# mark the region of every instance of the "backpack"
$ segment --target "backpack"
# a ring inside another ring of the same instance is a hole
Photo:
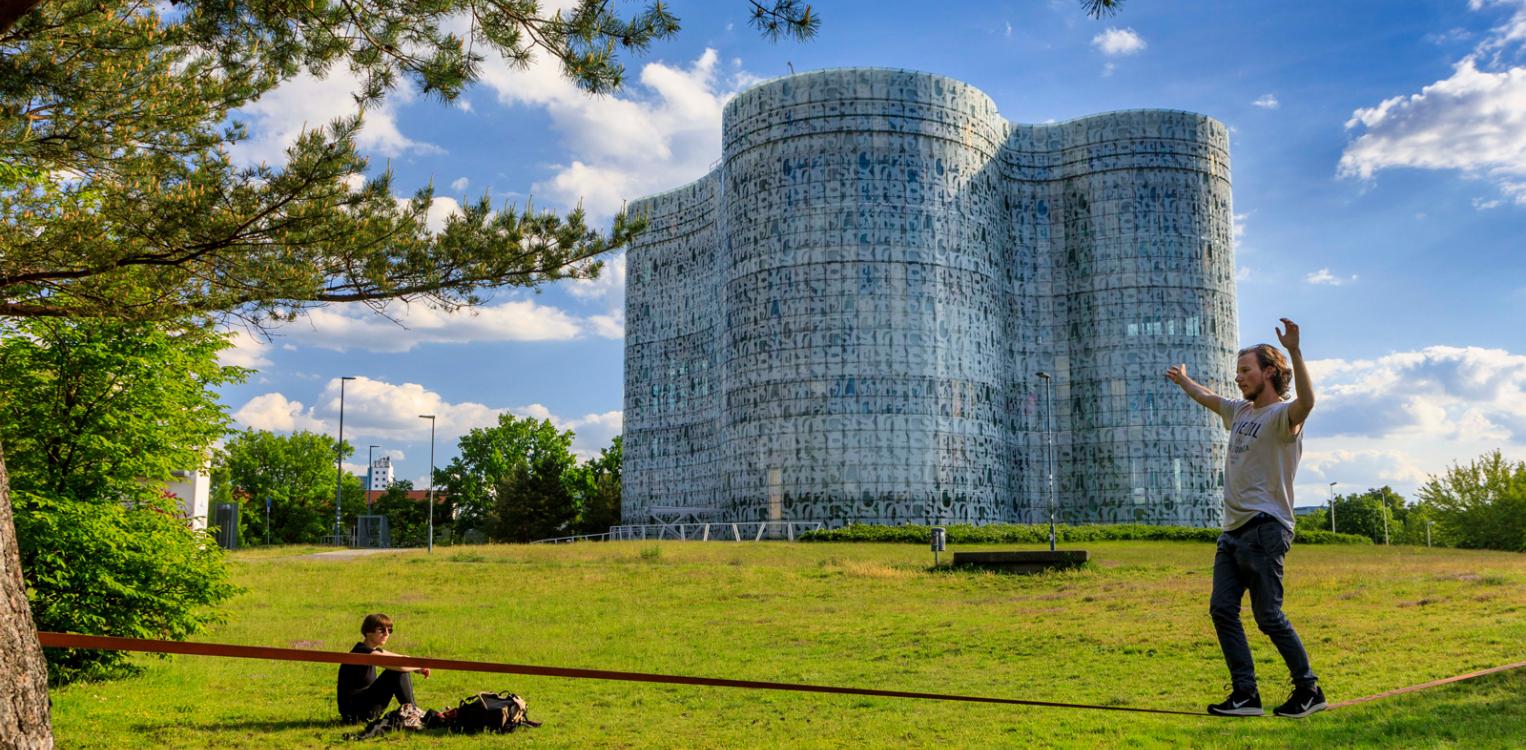
[[[538,727],[542,724],[528,718],[526,701],[516,694],[483,692],[462,700],[458,706],[441,713],[429,712],[435,716],[426,716],[425,724],[446,727],[453,731],[472,733],[485,731],[496,732],[511,732],[522,726]]]

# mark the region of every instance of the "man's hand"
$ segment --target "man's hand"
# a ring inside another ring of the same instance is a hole
[[[1285,318],[1281,318],[1284,327],[1275,329],[1278,340],[1282,345],[1290,354],[1300,349],[1300,333],[1298,325],[1289,319]]]
[[[1181,363],[1168,368],[1165,374],[1166,378],[1177,385],[1194,400],[1203,406],[1212,410],[1217,411],[1222,400],[1210,390],[1192,380],[1188,375],[1185,363]]]
[[[419,672],[425,679],[429,678],[431,671],[429,667],[420,667]]]
[[[1280,318],[1284,329],[1276,329],[1279,341],[1288,353],[1293,373],[1293,384],[1296,396],[1288,411],[1289,425],[1293,434],[1297,434],[1314,406],[1315,398],[1311,382],[1300,347],[1300,327],[1288,318]]]

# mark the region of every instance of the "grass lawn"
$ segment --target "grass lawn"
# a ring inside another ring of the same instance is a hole
[[[343,651],[354,645],[363,614],[386,611],[398,624],[390,647],[419,656],[1193,710],[1223,698],[1228,677],[1206,612],[1212,545],[1186,542],[1088,543],[1094,563],[1080,571],[1029,577],[928,570],[932,555],[919,545],[634,542],[570,545],[436,548],[336,561],[306,557],[311,548],[235,553],[235,579],[248,590],[230,603],[228,622],[198,640]],[[1526,747],[1526,669],[1320,714],[1305,720],[1190,717],[443,672],[414,682],[421,706],[442,708],[477,690],[507,690],[523,694],[543,728],[502,736],[394,736],[374,742],[391,747],[952,747]],[[1288,559],[1286,611],[1304,639],[1332,702],[1526,659],[1526,555],[1401,547],[1296,546]],[[334,718],[334,666],[181,656],[142,658],[139,678],[53,691],[54,726],[59,748],[306,748],[345,744]],[[1246,604],[1244,615],[1258,663],[1267,712],[1287,694],[1287,673],[1267,639],[1256,631]]]

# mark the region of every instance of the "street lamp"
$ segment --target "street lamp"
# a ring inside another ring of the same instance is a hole
[[[381,447],[373,444],[368,446],[368,452],[367,475],[365,485],[366,494],[365,496],[368,514],[370,512],[372,501],[372,497],[371,493],[374,489],[373,485],[374,473],[374,449]]]
[[[344,455],[343,448],[344,389],[346,381],[355,380],[355,376],[342,376],[340,380],[341,388],[341,399],[339,417],[338,442],[336,446],[336,493],[334,535],[336,545],[342,544],[341,498],[342,494],[342,479],[343,469],[342,464]]]
[[[431,423],[431,440],[430,459],[428,505],[428,514],[429,518],[428,527],[428,550],[432,553],[433,546],[434,508],[434,492],[433,477],[435,456],[434,452],[436,416],[432,415],[417,415],[422,419],[428,419]]]
[[[1053,460],[1054,447],[1051,420],[1052,411],[1051,384],[1051,376],[1046,372],[1040,371],[1035,374],[1044,381],[1045,399],[1045,431],[1048,448],[1046,452],[1046,464],[1049,493],[1049,520],[1050,530],[1049,537],[1050,551],[1054,552],[1056,543],[1055,520],[1056,505]]]
[[[1332,533],[1336,532],[1336,525],[1335,512],[1333,502],[1333,489],[1336,485],[1338,483],[1333,481],[1329,483],[1329,511]]]

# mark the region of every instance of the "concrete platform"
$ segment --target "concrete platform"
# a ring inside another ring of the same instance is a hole
[[[1031,573],[1080,567],[1089,560],[1089,552],[1076,550],[1062,550],[1052,551],[1043,550],[1039,551],[1004,551],[954,552],[952,563],[955,567],[975,567],[1014,573]]]

